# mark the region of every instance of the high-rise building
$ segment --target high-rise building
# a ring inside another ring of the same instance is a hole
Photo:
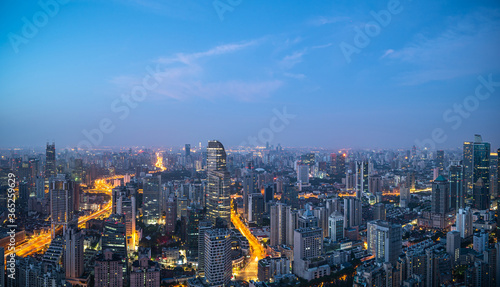
[[[465,192],[465,188],[464,167],[459,163],[452,163],[449,169],[450,201],[450,208],[457,211],[461,208],[465,208],[465,199],[466,197]]]
[[[297,276],[307,280],[318,278],[329,275],[330,273],[330,268],[322,256],[324,254],[323,245],[323,232],[321,228],[310,227],[306,228],[299,228],[294,230],[294,245],[293,252],[294,250],[293,273]],[[316,264],[311,264],[313,262]]]
[[[204,274],[205,260],[205,232],[211,229],[213,224],[210,220],[201,220],[199,221],[198,234],[198,266],[197,273],[198,271],[198,276],[203,277],[205,273]]]
[[[244,217],[248,218],[249,211],[248,208],[249,204],[248,199],[249,195],[257,192],[258,188],[257,187],[257,176],[254,172],[253,170],[253,166],[252,162],[249,162],[247,171],[243,178],[243,191],[242,189],[243,197]]]
[[[498,149],[497,150],[497,183],[496,188],[497,186],[497,197],[500,197],[500,148]],[[497,281],[500,282],[500,276],[499,276]],[[499,265],[499,270],[500,268],[500,263]]]
[[[473,142],[464,142],[463,145],[463,156],[464,174],[465,186],[467,194],[471,194],[472,192],[472,186],[473,182],[472,178],[473,164],[473,149],[474,145]]]
[[[126,231],[126,227],[123,215],[116,214],[112,214],[104,221],[104,228],[103,233],[101,237],[101,242],[102,250],[110,249],[114,253],[119,255],[125,263],[127,258]]]
[[[286,244],[287,219],[287,205],[280,203],[276,203],[270,207],[270,245],[275,246],[279,245]]]
[[[407,184],[404,184],[400,186],[400,207],[405,208],[407,208],[411,198],[410,188],[405,185]]]
[[[190,156],[191,152],[191,145],[189,144],[185,144],[185,155],[186,157]]]
[[[473,218],[472,213],[469,207],[465,207],[467,208],[462,208],[458,210],[456,217],[456,230],[460,232],[462,238],[466,239],[471,237],[473,234]]]
[[[130,287],[161,287],[160,271],[160,267],[158,262],[152,261],[146,256],[140,256],[138,260],[134,261],[132,265],[132,269],[130,273]]]
[[[278,257],[272,258],[268,257],[258,261],[258,277],[259,281],[264,282],[272,282],[274,277],[274,276],[278,276],[288,274],[290,274],[290,259],[284,256]]]
[[[174,234],[175,232],[176,225],[177,221],[177,197],[172,193],[167,197],[166,202],[165,224],[166,232],[168,234]]]
[[[438,168],[439,174],[443,174],[444,170],[444,151],[442,150],[437,150],[436,155],[435,163],[435,167]]]
[[[297,182],[299,182],[303,184],[308,184],[309,182],[309,170],[310,166],[306,164],[298,164],[297,167]]]
[[[487,191],[487,187],[484,183],[482,178],[479,178],[473,185],[473,208],[475,208],[479,210],[486,210],[490,208],[490,195]]]
[[[370,175],[369,178],[368,192],[369,192],[372,194],[376,194],[380,192],[382,192],[382,180],[381,176],[377,175]]]
[[[229,229],[221,228],[210,229],[205,232],[205,262],[204,266],[205,278],[210,286],[229,286],[232,274],[231,242],[231,233]]]
[[[75,226],[67,229],[64,236],[65,240],[64,251],[64,267],[66,274],[66,279],[74,279],[78,278],[82,276],[84,272],[84,237],[80,230],[78,230]]]
[[[402,226],[397,224],[392,224],[385,221],[376,220],[368,222],[367,227],[367,237],[368,249],[375,257],[376,261],[389,262],[395,265],[402,250]]]
[[[218,217],[224,220],[228,223],[230,222],[230,197],[229,190],[230,178],[226,166],[226,153],[224,147],[220,142],[214,140],[208,142],[207,155],[208,198],[207,205],[208,218],[214,223]]]
[[[373,205],[374,211],[374,220],[386,220],[386,213],[385,204],[381,203],[376,203],[378,204]]]
[[[489,197],[490,193],[490,143],[482,142],[482,139],[480,135],[475,135],[475,139],[473,149],[473,159],[472,182],[473,185],[478,182],[479,179],[482,179],[483,185],[484,183],[485,192]]]
[[[312,206],[310,204],[306,204],[304,212],[297,218],[298,228],[300,228],[319,227],[319,221],[317,217],[314,214],[312,210]]]
[[[119,255],[113,253],[111,250],[107,249],[97,256],[95,261],[94,274],[94,281],[95,287],[112,287],[110,286],[123,287],[123,263]]]
[[[161,176],[160,175],[156,176],[145,176],[143,183],[143,216],[145,224],[158,224],[161,216],[160,210],[161,188]]]
[[[254,194],[249,194],[248,200],[249,206],[248,221],[256,223],[257,225],[261,225],[263,223],[264,205],[264,196],[260,193],[252,193]]]
[[[330,237],[332,241],[337,241],[342,238],[344,238],[344,217],[340,212],[336,211],[329,216],[329,237]]]
[[[449,186],[448,181],[441,175],[436,178],[432,184],[431,205],[431,212],[435,213],[444,214],[449,211],[450,203],[450,197]]]
[[[53,176],[56,176],[57,172],[56,171],[56,158],[55,147],[55,143],[51,144],[47,143],[46,150],[46,158],[45,173],[45,177],[48,179]]]
[[[188,210],[187,234],[187,257],[188,261],[192,262],[198,260],[198,249],[199,223],[203,216],[203,210],[198,208],[190,207]]]
[[[55,236],[56,228],[59,226],[63,226],[63,231],[66,231],[68,224],[72,223],[72,221],[77,220],[74,216],[74,204],[73,200],[74,190],[74,183],[69,180],[67,176],[63,174],[60,174],[56,177],[52,177],[49,182],[50,204],[51,221],[52,233],[52,238],[56,237]]]
[[[361,199],[364,194],[368,194],[368,183],[369,175],[368,166],[368,162],[364,161],[358,161],[356,162],[355,163],[355,167],[356,175],[355,173],[356,197],[357,199]]]
[[[455,265],[458,261],[460,257],[461,237],[460,232],[458,231],[451,231],[447,233],[446,242],[446,247],[447,253],[451,255],[450,256],[453,262],[451,262]]]
[[[132,195],[128,196],[123,195],[118,199],[117,209],[117,213],[123,216],[125,222],[127,243],[127,247],[129,251],[134,250],[136,242],[135,243],[136,221],[136,205],[135,196]]]
[[[473,236],[473,250],[479,253],[482,253],[488,246],[489,234],[487,233],[483,230],[479,231],[481,232],[476,232]]]
[[[349,197],[345,198],[344,199],[344,220],[345,228],[348,228],[361,225],[362,223],[362,204],[360,199]]]

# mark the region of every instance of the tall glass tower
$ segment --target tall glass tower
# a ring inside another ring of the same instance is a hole
[[[208,187],[207,210],[209,219],[215,224],[217,218],[219,217],[229,223],[230,221],[230,196],[229,192],[230,182],[230,177],[226,165],[226,153],[223,145],[218,141],[214,140],[208,142],[207,155],[207,168]]]

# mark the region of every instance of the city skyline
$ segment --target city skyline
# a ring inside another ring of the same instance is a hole
[[[0,117],[2,138],[1,147],[38,146],[48,140],[57,142],[61,146],[73,147],[89,139],[85,134],[94,134],[90,147],[179,145],[217,138],[228,146],[249,143],[253,137],[263,147],[268,138],[270,143],[297,147],[312,146],[347,148],[407,148],[432,137],[437,129],[436,149],[456,147],[477,132],[494,146],[500,146],[500,135],[491,132],[500,118],[496,108],[500,105],[498,94],[500,33],[499,4],[495,1],[472,3],[467,1],[423,2],[407,1],[372,3],[321,3],[305,6],[296,1],[268,3],[243,1],[225,10],[213,3],[179,2],[164,3],[149,0],[107,3],[60,1],[57,9],[33,3],[4,3],[2,11],[0,58],[7,68],[0,71],[2,103],[8,107]],[[32,17],[48,10],[46,22],[39,18],[36,27]],[[136,92],[139,100],[128,102],[121,96]],[[103,121],[104,131],[101,138],[93,132]],[[361,45],[358,31],[372,35]],[[143,97],[138,87],[146,88],[147,94]],[[483,85],[478,94],[476,87]]]

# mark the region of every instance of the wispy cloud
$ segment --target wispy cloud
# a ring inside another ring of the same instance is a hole
[[[283,81],[275,79],[253,80],[241,80],[232,78],[222,79],[217,81],[213,80],[208,80],[207,73],[207,68],[211,68],[201,59],[207,59],[241,51],[252,46],[258,45],[259,40],[226,44],[220,45],[205,51],[192,53],[178,53],[172,56],[158,58],[155,62],[160,66],[159,71],[153,75],[162,78],[161,84],[152,92],[157,96],[180,100],[199,98],[210,100],[226,97],[242,101],[251,101],[270,96],[274,91],[278,89],[283,85]],[[113,83],[120,85],[126,84],[130,85],[139,84],[139,78],[124,76],[114,78]]]
[[[336,23],[341,22],[349,21],[350,19],[349,17],[345,16],[335,16],[331,17],[319,16],[309,21],[309,24],[313,26],[319,26]]]
[[[302,57],[306,54],[306,51],[304,50],[302,51],[296,51],[291,54],[286,56],[281,60],[280,64],[283,68],[287,69],[291,69],[293,67],[297,64],[303,61]]]
[[[401,83],[405,85],[416,85],[431,81],[448,80],[469,75],[473,75],[487,71],[497,70],[500,57],[496,49],[500,43],[500,11],[477,11],[466,16],[450,18],[448,26],[437,36],[431,37],[423,33],[416,36],[413,42],[401,49],[390,52],[386,51],[383,58],[399,62],[411,67],[411,71],[400,76]]]

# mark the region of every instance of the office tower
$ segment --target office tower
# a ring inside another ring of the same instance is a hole
[[[400,186],[400,207],[405,208],[407,208],[411,198],[410,188],[405,185],[407,184]]]
[[[64,267],[66,274],[66,278],[76,279],[82,276],[84,272],[84,237],[80,230],[78,230],[76,226],[67,229],[64,236],[65,240],[64,253]]]
[[[264,199],[265,203],[269,203],[268,202],[273,200],[274,198],[274,185],[272,184],[266,184],[264,190]]]
[[[447,233],[446,242],[446,248],[448,255],[449,253],[452,261],[452,264],[455,265],[458,261],[460,257],[461,237],[460,232],[455,230],[456,231],[451,231]]]
[[[122,195],[118,201],[117,209],[117,213],[123,216],[125,221],[126,232],[127,242],[127,247],[129,251],[134,250],[135,246],[136,219],[136,205],[135,196],[132,195],[128,196]]]
[[[165,223],[166,233],[169,234],[174,234],[175,232],[176,225],[177,221],[177,198],[175,194],[171,193],[166,200],[166,206]]]
[[[279,245],[286,244],[287,212],[287,205],[280,203],[276,203],[270,207],[270,245],[275,246]]]
[[[450,204],[449,205],[450,198],[449,185],[447,180],[442,176],[438,176],[432,184],[431,205],[431,212],[435,213],[444,214],[448,212]]]
[[[449,169],[449,182],[450,188],[449,186],[450,194],[450,209],[458,210],[465,207],[465,190],[464,167],[459,163],[452,163]]]
[[[472,236],[473,234],[473,218],[472,213],[469,207],[465,207],[467,208],[462,208],[458,210],[456,217],[456,230],[460,232],[461,236],[461,238],[465,238],[466,239]]]
[[[438,168],[439,172],[439,174],[442,174],[444,171],[444,151],[442,150],[437,150],[436,155],[435,163],[435,167]]]
[[[190,148],[191,150],[191,145],[189,144],[185,144],[185,155],[186,157],[190,156],[191,153]]]
[[[182,218],[183,217],[187,217],[188,200],[187,197],[183,196],[179,198],[177,198],[177,217],[180,221]]]
[[[20,211],[27,214],[29,210],[28,209],[28,203],[30,196],[30,190],[28,182],[25,180],[23,180],[19,182],[19,197],[16,203],[19,207]]]
[[[248,211],[248,206],[249,204],[248,199],[249,195],[257,192],[258,191],[257,184],[257,177],[253,170],[253,166],[252,162],[249,162],[248,167],[244,176],[243,181],[243,191],[242,189],[243,197],[244,217],[248,219],[249,209]]]
[[[63,225],[63,231],[66,231],[68,224],[77,219],[74,218],[73,193],[74,195],[74,183],[67,178],[64,174],[60,174],[56,177],[52,177],[49,182],[50,202],[51,226],[52,238],[56,237],[55,236],[55,232],[57,227]]]
[[[386,213],[385,204],[381,203],[378,203],[373,206],[374,208],[374,220],[386,220]]]
[[[376,261],[389,262],[395,265],[402,250],[402,226],[397,224],[392,224],[381,220],[369,221],[367,227],[367,237],[368,249],[375,257]]]
[[[156,176],[146,176],[143,181],[143,211],[144,223],[148,225],[153,224],[158,224],[161,216],[160,211],[161,185],[161,176],[160,175]]]
[[[229,286],[232,274],[231,242],[231,233],[229,229],[221,228],[207,230],[205,233],[205,265],[204,263],[205,278],[210,286]]]
[[[467,193],[471,193],[472,191],[472,186],[473,180],[472,182],[473,161],[473,146],[474,148],[473,142],[464,142],[463,147],[463,155],[464,175],[466,191]]]
[[[373,175],[369,176],[369,181],[368,192],[370,192],[372,194],[376,194],[380,192],[382,192],[382,180],[381,176],[377,175]]]
[[[344,220],[345,228],[348,228],[361,225],[362,223],[362,205],[361,200],[355,198],[349,197],[344,199]]]
[[[264,207],[264,196],[260,193],[252,193],[254,194],[250,194],[248,199],[249,205],[248,221],[256,223],[258,225],[262,225],[263,221]]]
[[[484,185],[485,191],[484,189],[485,194],[490,195],[490,144],[482,141],[481,135],[475,135],[475,139],[473,147],[473,158],[472,183],[473,185],[478,182],[481,178]]]
[[[118,255],[126,262],[127,257],[126,232],[126,228],[123,215],[116,214],[112,214],[105,220],[104,224],[103,235],[102,233],[101,242],[102,250],[110,249],[114,253]]]
[[[203,210],[192,207],[191,206],[188,210],[187,236],[187,257],[188,261],[192,262],[198,260],[198,249],[199,223],[203,216]]]
[[[205,256],[205,232],[211,229],[213,224],[210,220],[201,220],[199,221],[198,234],[198,268],[197,273],[198,271],[198,276],[202,277],[204,276]]]
[[[368,194],[368,180],[369,176],[368,169],[368,162],[364,161],[359,161],[355,162],[355,170],[356,172],[355,177],[356,193],[356,197],[357,199],[361,199],[364,194]]]
[[[46,159],[45,172],[45,176],[47,179],[53,176],[56,176],[56,160],[55,147],[55,143],[51,143],[53,144],[51,146],[48,142],[46,148]]]
[[[286,232],[286,239],[285,244],[291,246],[293,246],[294,242],[294,230],[298,228],[298,222],[300,215],[298,211],[299,210],[294,209],[290,206],[287,206],[286,209],[286,228],[285,226]]]
[[[305,210],[297,219],[298,228],[318,227],[319,227],[319,225],[318,218],[313,214],[312,210],[312,206],[306,203]]]
[[[340,212],[336,211],[329,216],[329,237],[330,237],[332,241],[337,241],[342,238],[344,237],[344,217]]]
[[[130,287],[161,287],[160,271],[160,267],[158,262],[152,261],[146,256],[139,256],[139,259],[133,262],[132,267],[130,274]]]
[[[121,259],[119,255],[113,253],[111,250],[107,249],[97,256],[95,261],[94,274],[94,281],[95,287],[112,287],[110,286],[123,287],[123,264]]]
[[[480,210],[486,210],[490,208],[490,194],[488,193],[486,185],[484,183],[482,178],[479,178],[473,185],[473,208]]]
[[[0,260],[0,287],[5,287],[5,271],[4,248],[2,247],[0,247],[0,258],[3,260]]]
[[[299,182],[303,184],[308,184],[309,182],[309,165],[305,164],[298,164],[297,167],[297,182]]]
[[[36,197],[37,199],[41,199],[45,198],[45,181],[43,177],[41,176],[36,176],[34,180],[34,185]]]
[[[219,216],[228,223],[230,222],[230,196],[229,192],[230,178],[226,166],[226,153],[223,146],[219,141],[208,141],[207,158],[208,198],[207,207],[208,217],[214,224]]]
[[[293,273],[297,276],[307,280],[309,280],[322,277],[330,274],[330,266],[324,262],[324,264],[319,264],[325,259],[321,257],[324,253],[323,246],[323,232],[321,228],[309,227],[307,228],[299,228],[294,230],[294,245],[293,252],[294,250]],[[315,262],[315,264],[311,264],[311,262]]]
[[[479,253],[482,253],[488,246],[489,239],[488,234],[483,230],[479,231],[481,232],[476,232],[473,236],[473,250]]]

